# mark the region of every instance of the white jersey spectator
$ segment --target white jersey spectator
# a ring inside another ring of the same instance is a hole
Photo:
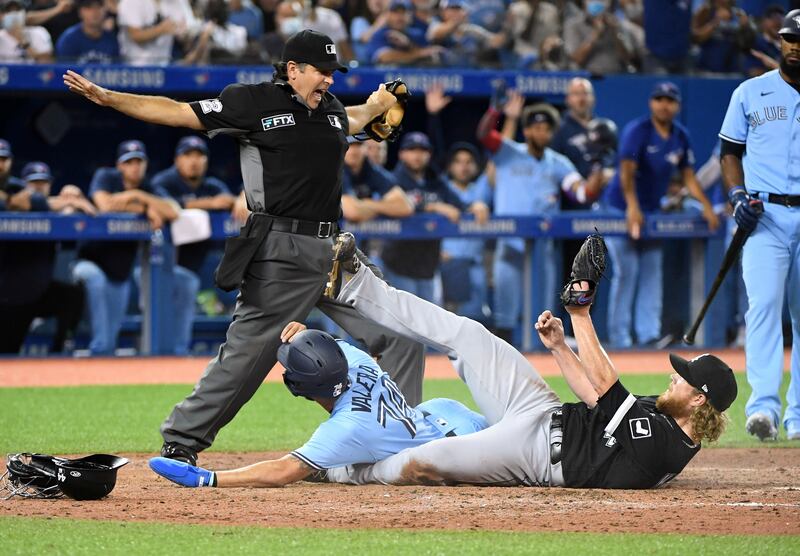
[[[188,0],[120,0],[118,7],[119,42],[122,57],[125,62],[132,65],[165,65],[170,63],[175,37],[196,36],[202,25],[194,16]]]
[[[53,44],[49,33],[44,27],[36,26],[25,26],[25,20],[26,14],[23,3],[18,0],[11,0],[0,3],[0,15],[2,19],[2,29],[0,29],[0,62],[11,62],[24,63],[37,62],[44,63],[51,62],[53,58]]]

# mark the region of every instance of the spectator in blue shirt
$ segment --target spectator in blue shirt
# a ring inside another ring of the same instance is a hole
[[[106,18],[106,10],[103,0],[77,0],[78,12],[81,22],[68,28],[60,37],[56,45],[56,55],[59,60],[75,62],[82,64],[107,64],[115,62],[119,57],[119,49],[116,32],[104,29],[104,22]]]
[[[742,46],[746,45],[750,46],[755,38],[755,34],[748,17],[744,11],[734,6],[733,0],[711,0],[699,8],[695,13],[692,20],[692,33],[694,41],[700,46],[700,52],[696,65],[698,70],[716,73],[736,73],[741,71]]]
[[[782,6],[774,4],[766,8],[760,24],[760,33],[756,36],[753,47],[745,57],[744,66],[745,72],[749,77],[754,77],[779,67],[779,62],[781,57],[779,29],[781,28],[785,11]]]
[[[358,140],[350,144],[345,156],[345,164],[342,182],[342,211],[345,219],[352,222],[361,222],[380,217],[397,218],[404,218],[414,213],[414,206],[410,199],[388,171],[372,162],[367,156],[367,146]]]
[[[452,305],[453,312],[480,322],[487,322],[489,317],[487,277],[483,260],[485,239],[445,238],[442,244],[442,277],[444,302]],[[446,181],[451,190],[468,206],[477,203],[488,208],[491,203],[493,193],[485,173],[480,173],[481,157],[477,148],[469,142],[457,142],[449,149]],[[475,219],[480,224],[485,223],[489,216],[489,210],[476,212]]]
[[[229,21],[234,24],[244,27],[247,31],[247,37],[249,41],[255,41],[260,40],[264,33],[263,13],[252,4],[251,0],[228,0],[229,4]]]
[[[196,209],[228,211],[232,210],[235,200],[225,183],[218,179],[207,175],[208,161],[208,147],[205,140],[197,136],[186,136],[179,140],[176,148],[173,166],[155,175],[153,179],[153,185],[164,189],[183,209]],[[177,263],[174,268],[175,294],[174,298],[175,332],[175,355],[189,354],[196,299],[200,286],[199,275],[212,244],[210,239],[180,246],[177,253]]]
[[[79,245],[78,258],[72,269],[73,280],[83,285],[86,293],[91,327],[91,338],[88,348],[92,354],[113,354],[117,345],[118,337],[130,298],[130,278],[137,256],[139,243],[135,241],[90,241]],[[101,213],[129,213],[146,215],[154,229],[162,227],[164,223],[175,219],[178,215],[177,206],[163,189],[151,186],[146,177],[148,160],[144,144],[137,140],[127,140],[118,145],[116,167],[102,167],[95,172],[90,185],[89,194]]]
[[[616,348],[632,347],[631,322],[639,345],[655,347],[661,339],[662,288],[662,242],[640,238],[645,215],[660,211],[660,203],[674,174],[679,172],[691,195],[703,204],[703,215],[712,230],[718,227],[719,221],[695,176],[693,168],[694,160],[688,132],[675,118],[680,108],[681,94],[677,86],[670,82],[661,82],[654,87],[650,99],[650,113],[629,123],[623,131],[619,151],[619,169],[605,190],[604,200],[607,210],[626,215],[629,237],[608,237],[606,241],[612,263],[612,277],[609,298],[608,323],[610,344]]]
[[[0,210],[5,210],[7,200],[9,196],[20,191],[24,187],[24,183],[17,178],[11,175],[11,169],[13,165],[13,155],[10,143],[4,139],[0,139]]]
[[[645,43],[649,54],[645,56],[643,66],[645,73],[686,73],[690,67],[690,61],[689,57],[692,4],[691,0],[649,0],[645,3],[643,24],[645,35]]]
[[[440,64],[443,51],[441,46],[428,46],[426,37],[421,31],[410,27],[411,11],[411,6],[408,0],[391,0],[385,24],[373,34],[369,47],[372,54],[371,61],[375,64]]]

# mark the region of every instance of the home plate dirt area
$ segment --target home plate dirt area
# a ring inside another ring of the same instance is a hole
[[[304,482],[278,489],[191,489],[179,487],[155,475],[147,465],[148,454],[125,454],[132,462],[120,470],[116,488],[106,500],[94,501],[13,499],[0,502],[0,515],[32,516],[86,519],[283,527],[346,528],[379,528],[524,531],[661,532],[688,534],[800,534],[800,449],[703,449],[678,478],[662,489],[645,491],[619,491],[582,489],[514,487],[403,487],[371,486],[359,487]],[[282,455],[278,453],[237,454],[205,452],[200,463],[215,470],[236,467]]]

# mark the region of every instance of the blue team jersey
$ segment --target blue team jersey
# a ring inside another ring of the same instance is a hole
[[[78,23],[65,30],[58,40],[56,46],[56,55],[59,60],[65,60],[85,64],[107,64],[114,63],[119,57],[119,48],[116,33],[104,30],[101,36],[96,39],[89,37],[84,33],[80,23]]]
[[[455,429],[458,435],[480,431],[488,425],[483,417],[452,400],[432,400],[414,408],[409,406],[395,384],[368,354],[343,341],[337,341],[348,359],[351,387],[336,400],[330,418],[320,425],[306,444],[291,454],[310,466],[319,470],[361,463],[374,463],[408,448],[447,436]]]
[[[192,188],[179,174],[176,167],[174,166],[160,172],[154,176],[153,181],[154,186],[159,186],[168,192],[170,196],[180,203],[183,208],[187,201],[203,198],[213,197],[222,194],[231,194],[229,189],[226,184],[217,178],[209,176],[206,176],[197,188]]]
[[[464,205],[468,206],[475,202],[482,202],[491,206],[493,193],[486,174],[482,174],[464,190],[460,189],[449,180],[446,182],[448,186],[461,200]],[[485,240],[477,239],[444,238],[442,245],[442,251],[446,252],[451,258],[466,258],[479,261],[482,257]]]
[[[342,179],[342,193],[345,195],[350,195],[360,199],[367,198],[380,198],[391,190],[394,185],[394,178],[388,171],[381,167],[376,165],[366,158],[358,175],[354,174],[349,167],[345,164]]]
[[[88,194],[88,198],[92,198],[96,192],[103,191],[112,194],[125,191],[122,175],[116,168],[110,167],[101,167],[96,170],[91,181]],[[136,188],[148,193],[165,198],[169,198],[169,193],[162,187],[152,184],[146,179]]]
[[[649,115],[638,118],[628,124],[623,131],[619,152],[619,160],[631,160],[638,163],[634,179],[638,201],[643,212],[654,212],[660,210],[660,200],[665,194],[674,172],[694,165],[694,158],[687,130],[679,122],[674,122],[669,136],[665,139],[656,130]],[[622,190],[618,171],[610,181],[604,193],[605,203],[623,211],[627,205]]]
[[[500,216],[518,216],[539,214],[553,211],[558,209],[561,188],[567,178],[581,179],[579,174],[569,159],[549,148],[545,148],[542,159],[538,160],[528,152],[527,144],[513,141],[504,138],[500,147],[492,156],[496,166],[496,184],[494,194],[494,214]]]
[[[743,163],[746,186],[749,191],[796,195],[800,193],[800,152],[797,148],[797,138],[800,133],[800,93],[782,79],[778,70],[774,70],[745,81],[734,91],[719,134],[719,138],[746,146]]]
[[[417,28],[409,27],[402,31],[393,30],[384,25],[376,31],[369,43],[369,50],[372,54],[371,63],[377,63],[379,57],[383,51],[388,49],[407,50],[416,47],[423,47],[428,45],[424,32]],[[395,34],[405,35],[410,44],[401,46],[395,43],[392,39]]]

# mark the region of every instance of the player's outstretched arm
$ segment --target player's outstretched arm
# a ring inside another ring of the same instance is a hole
[[[201,130],[205,129],[203,125],[188,103],[180,102],[161,96],[138,95],[110,90],[99,86],[72,70],[68,70],[63,76],[64,83],[71,91],[81,95],[101,106],[107,106],[137,119],[151,123]]]
[[[279,487],[302,480],[314,472],[313,468],[289,454],[277,460],[268,460],[245,467],[233,470],[216,472],[217,482],[217,487],[247,487],[264,488]]]
[[[578,346],[578,353],[587,377],[598,397],[602,397],[618,379],[617,371],[599,341],[589,312],[591,305],[580,306],[576,305],[566,305],[566,309],[570,315],[572,326]],[[589,287],[587,282],[572,285],[576,291],[588,291]]]
[[[364,127],[375,118],[389,110],[397,101],[396,97],[387,90],[385,84],[381,84],[377,90],[373,92],[367,100],[365,104],[345,107],[349,122],[349,132],[351,135],[363,131]]]

